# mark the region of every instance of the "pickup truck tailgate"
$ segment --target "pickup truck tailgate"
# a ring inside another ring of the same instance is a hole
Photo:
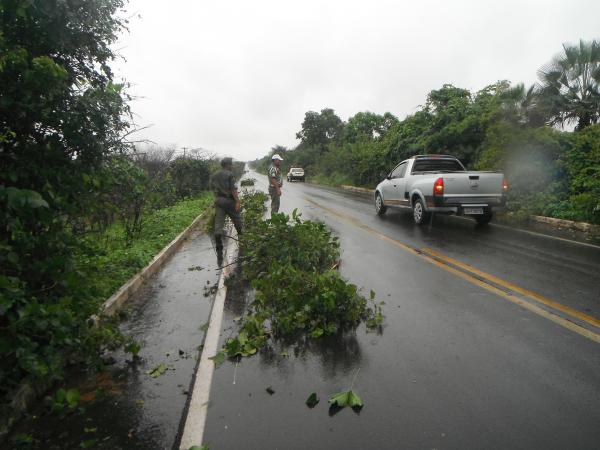
[[[495,203],[503,194],[503,174],[492,172],[466,172],[468,173],[443,174],[444,186],[444,198],[447,202],[464,204],[471,203]]]

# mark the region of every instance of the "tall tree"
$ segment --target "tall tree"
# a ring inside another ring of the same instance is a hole
[[[315,146],[323,150],[330,142],[335,141],[341,138],[344,126],[343,122],[335,113],[333,109],[329,108],[325,108],[319,113],[312,111],[307,112],[303,121],[301,130],[296,135],[297,139],[300,139],[302,144],[306,146]]]
[[[540,94],[542,105],[547,112],[550,125],[562,125],[576,122],[576,129],[580,130],[600,120],[600,42],[594,40],[590,42],[581,40],[578,45],[563,44],[563,52],[555,56],[553,60],[538,71]]]
[[[360,112],[349,118],[344,128],[344,142],[354,143],[358,141],[365,140],[369,141],[380,137],[398,120],[391,113],[387,112],[383,115],[367,111]]]
[[[502,105],[502,110],[504,118],[510,122],[533,127],[539,127],[545,125],[547,120],[543,109],[540,104],[540,95],[536,85],[532,85],[527,89],[523,83],[516,84],[518,85],[508,87],[500,93],[500,98]]]
[[[276,145],[271,148],[270,155],[273,156],[273,155],[278,154],[284,158],[285,160],[285,156],[289,149],[287,147],[280,145]]]

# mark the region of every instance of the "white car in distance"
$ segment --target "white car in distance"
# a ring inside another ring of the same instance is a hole
[[[305,174],[303,169],[301,168],[297,168],[291,167],[287,175],[287,181],[289,182],[297,180],[304,182],[305,180]]]

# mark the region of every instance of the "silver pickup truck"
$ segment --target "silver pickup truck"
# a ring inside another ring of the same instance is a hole
[[[457,158],[447,155],[417,155],[399,163],[376,188],[374,200],[377,214],[383,215],[388,207],[412,210],[414,220],[417,225],[427,223],[433,213],[453,214],[471,216],[480,224],[486,224],[491,220],[494,210],[505,207],[508,184],[503,174],[498,172],[468,171]]]

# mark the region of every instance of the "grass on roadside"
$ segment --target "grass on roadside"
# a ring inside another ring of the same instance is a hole
[[[116,224],[110,227],[102,235],[91,235],[82,239],[80,252],[76,257],[76,269],[84,279],[84,283],[92,296],[102,302],[109,297],[130,278],[142,268],[150,262],[152,258],[188,226],[194,219],[211,205],[213,197],[211,193],[206,193],[199,197],[183,200],[170,207],[148,213],[143,219],[142,231],[132,241],[127,241],[125,231],[121,224]]]

